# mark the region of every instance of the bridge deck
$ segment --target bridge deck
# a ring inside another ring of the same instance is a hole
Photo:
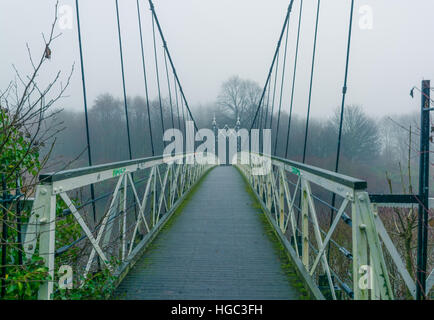
[[[233,167],[219,167],[210,172],[183,211],[176,219],[170,227],[159,235],[151,248],[129,273],[118,288],[117,293],[120,297],[128,299],[298,299],[299,295],[289,282],[271,242],[265,232],[257,210],[252,206],[253,200],[245,190],[245,185],[239,173]]]

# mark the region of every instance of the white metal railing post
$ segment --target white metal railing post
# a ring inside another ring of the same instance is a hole
[[[272,205],[272,197],[271,180],[271,176],[272,172],[270,172],[268,176],[267,174],[267,178],[266,187],[267,191],[266,202],[267,208],[271,213]]]
[[[45,265],[48,269],[48,273],[49,279],[41,285],[38,294],[38,299],[43,300],[50,300],[53,292],[54,278],[55,245],[56,212],[56,195],[53,194],[53,189],[52,185],[44,185],[39,188],[39,192],[36,196],[41,198],[35,201],[35,205],[40,205],[44,208],[40,212],[42,213],[40,217],[40,231],[39,254],[44,260]]]
[[[127,220],[127,188],[128,186],[127,173],[125,173],[123,178],[124,180],[124,187],[122,193],[122,219],[119,220],[120,224],[122,224],[122,229],[121,240],[122,253],[121,256],[121,261],[125,261],[127,247],[126,249],[127,242],[126,244],[127,238],[126,240]]]
[[[363,278],[362,272],[370,272],[367,268],[368,264],[368,248],[365,230],[366,230],[366,225],[362,222],[359,209],[358,211],[358,200],[355,196],[352,202],[352,228],[353,260],[353,282],[354,300],[367,300],[368,296],[369,278]]]
[[[170,210],[172,207],[172,199],[173,181],[173,177],[175,166],[175,164],[173,164],[173,166],[169,172],[169,174],[168,181],[169,179],[168,186],[168,205],[167,210]]]
[[[262,201],[264,198],[264,184],[263,182],[264,180],[262,176],[260,176],[258,177],[259,183],[259,196]]]
[[[259,180],[259,176],[255,175],[256,176],[252,176],[253,182],[253,188],[255,192],[257,192],[259,183],[260,183]]]
[[[102,236],[102,243],[101,247],[104,248],[109,244],[113,229],[114,225],[113,217],[115,216],[120,207],[121,192],[123,178],[121,176],[118,181],[117,185],[113,194],[110,206],[106,216],[102,224],[99,237],[100,239]],[[90,258],[86,270],[90,270],[90,265],[93,259],[94,253],[95,255],[95,250],[92,250]],[[100,261],[102,259],[99,257]]]
[[[302,234],[301,233],[302,241],[302,261],[306,269],[309,270],[309,219],[308,215],[309,215],[308,192],[306,187],[304,178],[301,175],[301,187],[302,185],[301,194],[301,212],[302,216],[301,223],[302,224],[301,228]]]
[[[182,195],[182,186],[184,182],[184,164],[180,164],[179,167],[179,175],[178,179],[177,188],[178,197],[181,197]]]
[[[190,188],[192,183],[192,165],[188,164],[187,165],[188,170],[187,175],[187,186],[185,190],[184,191],[184,192]]]
[[[354,267],[353,272],[354,279],[358,279],[357,284],[354,280],[354,299],[369,299],[369,291],[373,290],[374,285],[376,287],[372,293],[375,299],[380,298],[386,300],[393,299],[393,294],[381,243],[375,220],[376,218],[370,202],[368,193],[365,191],[359,191],[354,194],[353,213],[353,235]],[[368,265],[368,247],[369,249],[369,255],[370,259]],[[364,275],[360,276],[361,272]]]
[[[280,207],[279,225],[282,232],[285,232],[285,223],[284,204],[284,188],[283,183],[284,185],[282,172],[283,171],[279,170],[279,197]]]
[[[157,196],[156,191],[157,193],[156,186],[158,169],[157,167],[156,169],[153,176],[152,187],[152,227],[154,227],[156,223],[156,213],[157,207],[156,209],[157,203]]]
[[[183,195],[185,191],[188,190],[189,186],[189,164],[185,164],[184,167],[184,178],[182,188],[182,193]]]

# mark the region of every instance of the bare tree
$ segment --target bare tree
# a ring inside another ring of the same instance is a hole
[[[342,152],[345,157],[351,160],[355,159],[364,160],[372,159],[379,156],[381,148],[379,130],[375,120],[366,115],[366,114],[360,106],[354,105],[350,105],[345,108],[342,135]],[[339,130],[340,116],[340,110],[337,109],[329,124],[333,131],[337,135]]]
[[[412,139],[412,145],[408,144],[409,125],[411,124],[412,130],[411,134],[415,137],[419,136],[419,127],[420,115],[416,112],[410,114],[387,116],[380,121],[379,126],[381,134],[382,150],[385,160],[389,166],[391,165],[396,166],[402,159],[406,159],[408,154],[408,149],[411,148],[413,152],[412,160],[412,167],[417,168],[418,163],[417,152],[419,145],[418,139]]]
[[[261,94],[261,88],[256,82],[249,80],[244,80],[237,76],[233,76],[222,85],[221,91],[217,99],[217,103],[220,108],[221,112],[226,114],[235,122],[239,116],[242,126],[246,127],[251,125]]]
[[[27,75],[22,75],[17,67],[13,66],[16,75],[5,90],[0,91],[0,119],[1,123],[0,132],[0,154],[1,159],[0,170],[9,188],[14,188],[18,177],[23,191],[30,190],[40,172],[46,164],[55,141],[55,137],[62,129],[62,122],[47,121],[54,118],[62,109],[55,109],[55,105],[62,99],[69,85],[74,68],[74,65],[66,78],[66,82],[62,83],[62,72],[58,71],[48,84],[42,87],[38,84],[38,80],[46,62],[52,58],[51,48],[55,41],[61,34],[55,33],[58,16],[58,3],[56,3],[53,22],[48,35],[42,34],[44,46],[39,58],[35,60],[28,44],[26,45],[29,59],[33,71]],[[47,143],[52,144],[47,155],[41,156],[40,151]]]

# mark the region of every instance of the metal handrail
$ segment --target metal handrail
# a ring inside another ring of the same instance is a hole
[[[367,183],[366,181],[328,170],[294,161],[279,157],[266,155],[259,153],[260,156],[267,157],[278,163],[282,163],[288,165],[297,169],[305,171],[320,177],[348,187],[355,190],[367,190]]]
[[[85,240],[89,240],[91,252],[87,258],[87,264],[79,267],[84,270],[84,279],[98,260],[120,279],[121,279],[143,251],[173,214],[199,179],[214,165],[188,161],[197,154],[189,153],[145,158],[118,162],[83,168],[68,170],[42,175],[36,190],[36,195],[26,235],[24,250],[28,257],[32,256],[39,240],[39,254],[44,260],[52,279],[54,279],[55,268],[54,259]],[[105,181],[117,181],[112,193],[107,193],[96,199],[76,206],[70,198],[70,192],[89,185],[100,183]],[[82,234],[79,238],[56,250],[55,241],[57,222],[72,214],[75,222],[81,226]],[[108,198],[110,206],[106,208],[98,226],[88,225],[85,218],[83,208],[92,202]],[[50,299],[53,291],[53,280],[43,283],[39,292],[39,299]],[[108,260],[117,255],[110,251],[113,243],[119,250],[120,267]],[[63,202],[68,208],[59,215],[56,214],[57,202]],[[134,181],[134,174],[141,171],[148,177]],[[143,182],[147,182],[143,190],[136,188]],[[119,227],[113,230],[113,226],[119,218]],[[144,231],[140,233],[141,225]]]
[[[342,288],[348,293],[352,290],[354,294],[354,299],[393,299],[393,294],[380,240],[387,242],[387,250],[392,251],[387,233],[381,232],[381,221],[370,202],[366,181],[294,161],[258,153],[250,153],[251,162],[237,165],[248,181],[280,239],[284,245],[311,293],[318,299],[324,299],[315,280],[318,275],[318,266],[321,266],[328,280],[329,288],[332,298],[337,299],[334,282],[332,276],[336,276],[325,255],[329,243],[337,245],[332,238],[341,219],[352,228],[352,244],[351,253],[346,249],[340,250],[348,258],[353,260],[352,276],[353,282],[353,288]],[[342,201],[338,208],[332,208],[337,212],[332,225],[326,233],[319,224],[316,207],[320,204],[327,204],[313,194],[311,185],[315,185],[340,197]],[[372,270],[374,286],[371,293],[367,288],[359,288],[359,282],[369,260]],[[312,242],[310,238],[316,240],[317,248],[309,252]],[[290,181],[291,174],[298,179],[296,184]],[[348,210],[352,212],[351,219],[344,213]],[[314,261],[311,261],[311,253],[314,253]],[[300,249],[298,243],[301,236]],[[399,268],[400,273],[406,272]],[[296,205],[297,199],[300,204]],[[267,170],[258,170],[263,168]]]
[[[48,183],[60,181],[85,175],[92,174],[114,169],[143,164],[148,162],[162,160],[164,156],[158,156],[154,157],[142,158],[139,159],[123,161],[110,163],[106,164],[67,170],[51,173],[41,174],[39,180],[42,183]]]

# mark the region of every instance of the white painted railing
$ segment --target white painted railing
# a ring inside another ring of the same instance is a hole
[[[391,285],[383,248],[387,250],[409,290],[414,296],[415,290],[415,283],[403,264],[402,260],[384,227],[373,205],[371,205],[366,182],[336,173],[284,159],[253,154],[248,163],[237,165],[251,186],[273,226],[311,292],[318,299],[323,299],[326,291],[329,298],[338,299],[340,290],[346,291],[347,296],[356,300],[379,299],[394,299],[394,294]],[[340,253],[342,257],[326,258],[330,245],[336,256]],[[336,198],[337,208],[332,208],[329,203],[332,193]],[[319,195],[328,196],[325,202]],[[333,221],[329,220],[333,209]],[[349,246],[351,251],[344,247]]]
[[[54,281],[61,266],[55,265],[56,256],[63,254],[73,247],[80,248],[80,261],[71,266],[75,275],[82,275],[84,279],[88,273],[95,271],[98,266],[106,268],[120,277],[128,270],[137,258],[170,217],[191,189],[212,165],[200,164],[194,161],[186,161],[195,155],[178,155],[168,163],[162,157],[142,159],[67,171],[41,176],[40,183],[37,187],[32,212],[25,235],[24,248],[27,257],[31,257],[38,247],[38,254],[44,258],[51,280],[42,285],[39,294],[39,299],[52,299]],[[62,248],[56,248],[56,236],[57,226],[67,215],[73,215],[75,223],[80,226],[82,237],[74,240],[70,245]],[[79,206],[73,201],[74,193],[92,185],[109,193],[104,196]],[[95,223],[91,223],[92,219],[92,206],[96,207],[97,218]],[[62,206],[66,207],[62,214],[56,213],[56,207]],[[100,205],[104,200],[106,205]],[[118,263],[114,264],[115,259]]]

